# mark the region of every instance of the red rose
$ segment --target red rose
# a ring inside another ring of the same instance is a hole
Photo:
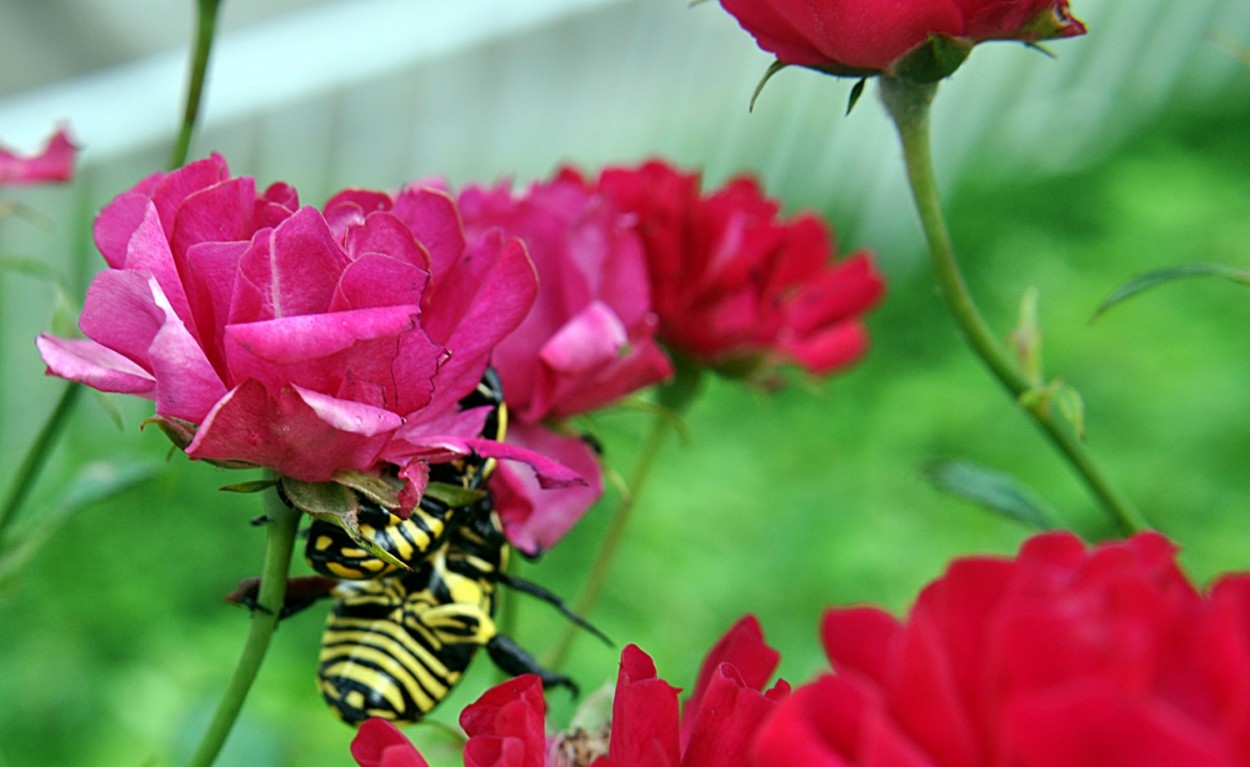
[[[739,178],[706,196],[701,193],[699,175],[682,173],[663,162],[653,161],[636,168],[609,168],[599,178],[600,191],[631,216],[646,245],[654,308],[660,319],[660,339],[675,353],[725,373],[760,377],[780,363],[795,363],[816,375],[830,372],[856,361],[867,349],[867,334],[861,317],[881,298],[883,282],[865,251],[835,263],[830,231],[819,218],[807,213],[782,221],[777,202],[765,196],[753,179]]]
[[[756,40],[761,48],[775,55],[780,62],[812,68],[838,75],[863,76],[893,72],[906,55],[939,38],[967,48],[986,40],[1014,40],[1031,41],[1084,34],[1084,26],[1068,14],[1068,0],[824,0],[720,0],[722,4]],[[953,69],[938,72],[937,77],[947,76]]]
[[[463,711],[459,721],[469,738],[464,751],[465,767],[566,767],[572,763],[602,767],[732,767],[743,764],[753,735],[790,689],[783,680],[764,690],[779,661],[778,652],[766,644],[755,616],[746,616],[733,625],[705,657],[690,697],[679,707],[677,696],[680,690],[658,678],[653,660],[633,644],[626,647],[622,654],[613,704],[610,734],[584,732],[548,739],[544,724],[546,710],[540,678],[529,673],[495,686]],[[366,720],[352,745],[352,753],[362,767],[426,767],[418,752],[388,722]],[[571,761],[569,751],[581,754]]]
[[[1026,543],[1016,559],[977,557],[955,561],[944,576],[923,591],[906,622],[873,608],[838,609],[827,612],[821,633],[835,672],[796,690],[767,723],[752,748],[756,767],[802,764],[810,767],[897,766],[904,767],[1136,767],[1157,766],[1243,767],[1250,764],[1250,576],[1230,576],[1218,582],[1208,597],[1199,593],[1176,566],[1174,546],[1158,534],[1141,534],[1127,541],[1089,549],[1070,533],[1042,534]]]

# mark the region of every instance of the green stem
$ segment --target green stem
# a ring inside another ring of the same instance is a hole
[[[1022,395],[1034,388],[1034,384],[997,340],[978,310],[958,266],[942,211],[933,168],[930,143],[929,108],[937,88],[936,84],[919,84],[883,76],[879,80],[883,99],[900,134],[909,181],[930,252],[932,268],[949,310],[971,348],[1018,403]],[[1043,404],[1025,409],[1098,499],[1124,534],[1151,528],[1129,500],[1115,489],[1094,463],[1079,438]]]
[[[187,96],[182,124],[171,155],[170,168],[178,168],[186,163],[203,93],[204,84],[214,37],[221,0],[198,0],[198,11],[195,44],[191,60]]]
[[[190,767],[209,767],[217,757],[233,726],[262,663],[278,621],[278,617],[284,601],[287,579],[300,512],[282,502],[275,487],[265,494],[267,545],[258,598],[258,608],[253,610],[249,631],[243,650],[216,711],[196,750],[188,763]]]
[[[649,427],[638,460],[628,484],[628,493],[622,496],[616,508],[612,521],[587,579],[573,609],[576,614],[586,616],[597,600],[607,579],[613,560],[622,540],[632,512],[661,447],[667,430],[671,427],[666,413],[657,411]],[[566,659],[574,641],[581,631],[577,626],[569,624],[550,657],[549,667],[559,669]]]
[[[25,500],[50,454],[53,445],[68,421],[69,416],[83,388],[81,384],[71,381],[65,388],[59,400],[34,441],[23,458],[14,476],[13,481],[0,506],[0,539],[8,524],[13,520],[18,509]]]

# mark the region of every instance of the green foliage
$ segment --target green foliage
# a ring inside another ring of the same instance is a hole
[[[1091,323],[1112,307],[1142,292],[1155,287],[1184,279],[1199,277],[1220,277],[1244,285],[1250,285],[1250,268],[1219,264],[1208,264],[1197,263],[1179,265],[1153,270],[1137,275],[1119,287],[1099,305],[1092,318]]]
[[[927,467],[925,473],[938,488],[979,505],[992,513],[1023,524],[1027,527],[1036,530],[1056,529],[1056,515],[1034,494],[1009,475],[967,462],[955,461],[939,461]]]

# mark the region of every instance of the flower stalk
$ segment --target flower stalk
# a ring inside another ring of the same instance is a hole
[[[1020,399],[1036,385],[1001,345],[978,310],[959,268],[941,207],[932,160],[929,122],[930,106],[937,89],[937,84],[919,84],[896,78],[880,77],[879,81],[883,100],[897,128],[903,149],[908,178],[927,243],[935,277],[947,307],[969,346],[999,382],[1031,417],[1099,501],[1123,534],[1150,529],[1149,525],[1132,503],[1113,486],[1096,465],[1076,434],[1054,415],[1044,398],[1029,406]]]
[[[17,510],[25,500],[64,427],[83,388],[81,384],[70,382],[63,392],[52,412],[22,460],[13,478],[13,482],[0,505],[0,539],[2,539],[5,528],[15,518]]]
[[[664,412],[656,411],[650,424],[627,488],[628,492],[622,494],[614,512],[612,521],[573,609],[577,615],[586,616],[600,595],[642,489],[646,482],[670,426]],[[554,669],[561,668],[571,649],[573,642],[583,629],[569,623],[550,657],[549,666]]]
[[[212,47],[221,0],[198,0],[198,8],[195,44],[191,60],[187,96],[182,123],[171,154],[170,169],[179,168],[186,163],[190,148],[190,143],[198,117],[209,60]]]
[[[300,513],[280,499],[276,487],[264,494],[267,537],[266,551],[256,608],[252,612],[250,628],[242,652],[212,719],[188,765],[192,767],[207,767],[214,763],[236,720],[266,654],[284,602],[288,575]]]

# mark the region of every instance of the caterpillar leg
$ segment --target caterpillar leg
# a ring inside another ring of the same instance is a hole
[[[288,581],[283,605],[279,613],[279,619],[284,619],[305,609],[321,599],[331,596],[339,582],[335,579],[318,576],[291,577]],[[260,584],[260,578],[250,577],[242,580],[235,590],[225,596],[225,602],[244,606],[253,611],[260,610],[264,612],[269,611],[258,603]]]
[[[568,677],[551,671],[542,667],[539,662],[510,638],[502,634],[495,634],[484,646],[495,665],[505,672],[514,676],[531,673],[539,676],[544,687],[560,686],[569,689],[575,697],[579,692],[577,685]]]

